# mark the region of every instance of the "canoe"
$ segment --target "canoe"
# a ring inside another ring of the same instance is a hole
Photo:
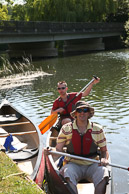
[[[41,188],[43,182],[45,166],[43,150],[43,145],[42,136],[40,131],[38,127],[26,116],[19,111],[8,101],[4,99],[0,105],[0,144],[5,147],[5,152],[12,160],[16,162],[18,166],[21,170],[29,175],[32,180],[34,180]]]
[[[55,194],[75,194],[74,192],[69,185],[65,180],[59,173],[59,168],[57,167],[58,161],[57,162],[54,158],[54,155],[47,155],[46,157],[45,155],[46,169],[46,175],[48,184],[48,188],[50,191],[50,193]],[[85,179],[77,184],[78,193],[81,194],[94,194],[94,187],[93,183],[88,183]],[[47,138],[46,147],[55,147],[56,145],[56,141],[58,133],[53,127],[49,132]],[[112,194],[113,192],[113,184],[111,174],[112,174],[111,167],[109,167],[110,178],[109,183],[107,186],[106,190],[106,194]]]

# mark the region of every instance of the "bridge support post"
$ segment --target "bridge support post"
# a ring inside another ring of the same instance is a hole
[[[103,38],[103,41],[105,45],[105,49],[107,50],[114,49],[118,49],[123,48],[124,45],[123,44],[120,36],[115,36],[113,37],[107,37]]]
[[[103,39],[101,38],[88,38],[90,39],[86,39],[70,40],[64,41],[63,52],[67,54],[80,53],[84,53],[90,51],[96,51],[105,50],[105,46],[103,42],[102,43]]]
[[[58,56],[58,51],[56,47],[55,49],[55,42],[37,42],[29,43],[25,42],[27,43],[15,43],[9,44],[9,49],[8,53],[11,59],[12,58],[18,58],[31,56],[36,58],[37,56],[37,58],[44,57],[54,57]]]

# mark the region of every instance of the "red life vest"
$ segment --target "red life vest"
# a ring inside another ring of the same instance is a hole
[[[71,92],[73,93],[68,93],[67,100],[65,103],[59,96],[55,101],[52,109],[53,110],[55,110],[60,107],[64,108],[67,103],[72,99],[74,98],[77,93],[75,92]],[[81,99],[82,95],[82,93],[79,93],[81,94],[77,97],[66,107],[64,112],[60,115],[62,118],[67,117],[73,118],[69,115],[71,114],[69,113],[73,111],[75,107],[75,103],[79,100]]]
[[[67,147],[67,149],[68,153],[69,153],[80,156],[89,157],[96,156],[98,155],[97,150],[98,146],[95,144],[91,134],[92,133],[92,129],[88,129],[86,133],[82,135],[83,134],[78,134],[80,133],[76,130],[72,129],[72,138],[70,143]]]

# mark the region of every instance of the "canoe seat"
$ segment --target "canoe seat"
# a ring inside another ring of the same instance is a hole
[[[13,136],[13,140],[12,144],[18,151],[23,149],[27,148],[28,145],[25,143],[20,142],[17,137]]]
[[[78,194],[86,194],[84,193],[89,194],[94,194],[94,184],[92,183],[85,183],[87,184],[83,183],[79,183],[78,185],[77,183]]]
[[[8,134],[7,131],[5,131],[1,126],[0,129],[0,135],[4,134]]]
[[[17,113],[15,114],[10,114],[4,115],[0,115],[0,123],[14,122],[18,120],[19,118],[20,120],[21,114]]]
[[[21,161],[30,159],[37,156],[38,154],[38,148],[33,148],[35,149],[23,149],[17,152],[11,152],[6,154],[13,160],[16,161]]]

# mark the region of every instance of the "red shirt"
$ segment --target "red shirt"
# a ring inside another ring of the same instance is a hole
[[[77,92],[71,92],[73,93],[68,93],[67,100],[66,102],[63,101],[61,97],[59,97],[54,101],[52,109],[53,111],[59,108],[64,108],[67,103],[76,96]],[[71,114],[69,113],[73,111],[75,107],[75,103],[82,98],[82,93],[80,93],[79,96],[76,97],[65,109],[65,110],[61,115],[61,116],[66,117],[73,118],[69,115]]]

